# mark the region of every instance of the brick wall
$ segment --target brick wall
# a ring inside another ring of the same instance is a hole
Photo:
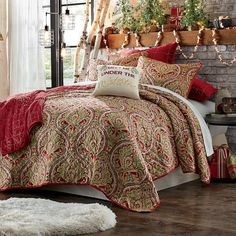
[[[231,92],[232,96],[236,96],[236,64],[230,67],[225,66],[221,64],[217,57],[216,53],[213,46],[201,46],[198,52],[194,61],[201,61],[203,65],[202,69],[199,74],[201,78],[209,82],[218,88],[223,87],[227,87]],[[205,0],[206,8],[211,20],[221,15],[227,15],[234,19],[232,20],[236,26],[236,0]],[[232,59],[236,54],[236,45],[220,45],[219,48],[222,54],[224,59]],[[236,127],[231,127],[227,133],[227,138],[230,145],[235,154],[236,152]],[[183,47],[184,51],[189,54],[193,51],[193,47]],[[178,62],[182,63],[186,62],[181,55],[176,58]],[[178,1],[181,2],[182,0]]]
[[[195,60],[199,60],[203,63],[203,67],[200,73],[200,77],[205,80],[211,83],[218,88],[223,87],[227,87],[230,89],[233,96],[236,96],[236,64],[230,67],[227,67],[220,63],[218,59],[215,51],[213,46],[201,46]],[[207,14],[209,14],[211,20],[221,15],[227,15],[235,19],[235,26],[236,24],[236,0],[203,0]],[[219,48],[223,56],[223,58],[231,60],[236,54],[236,45],[230,45],[226,46],[222,44]],[[184,47],[184,51],[186,51],[188,55],[193,51],[193,47]],[[182,6],[185,0],[173,0],[170,2],[175,2]],[[177,60],[184,63],[185,61],[180,55]],[[116,0],[112,0],[112,6],[115,5]]]
[[[221,64],[217,58],[217,55],[215,51],[213,46],[203,46],[199,48],[199,51],[196,56],[196,60],[200,60],[203,64],[203,67],[200,73],[200,77],[208,81],[214,85],[219,88],[223,86],[229,88],[234,96],[236,96],[236,64],[231,67],[227,67]],[[206,11],[209,15],[211,20],[221,15],[227,15],[236,20],[236,0],[203,0],[203,2],[206,6]],[[222,45],[218,47],[222,53],[224,59],[232,59],[236,54],[236,45],[230,45],[228,46]],[[193,50],[193,47],[185,47],[184,51],[190,54]],[[184,0],[173,0],[181,5],[183,4]],[[178,58],[179,63],[185,61],[180,55]]]
[[[221,15],[228,15],[233,18],[236,18],[236,1],[234,0],[202,0],[203,3],[206,7],[206,11],[210,16],[211,20],[212,19]],[[184,1],[185,0],[173,0],[173,2],[175,2],[179,4],[179,5],[183,5]]]
[[[224,65],[217,59],[217,55],[215,51],[213,46],[201,46],[198,51],[194,60],[191,60],[191,62],[195,62],[199,61],[204,65],[199,73],[200,78],[207,81],[213,85],[218,88],[226,87],[231,91],[232,96],[236,96],[236,64],[230,67]],[[230,45],[226,46],[222,44],[219,48],[222,54],[224,59],[229,59],[233,58],[236,54],[236,45]],[[236,128],[231,126],[226,135],[229,144],[233,152],[236,153]],[[183,47],[184,52],[189,56],[193,50],[193,47]],[[177,63],[186,63],[186,59],[184,59],[182,55],[177,55]]]
[[[227,15],[233,18],[236,18],[236,1],[234,0],[205,0],[206,6],[206,10],[212,19],[219,16],[220,15]]]
[[[236,64],[230,67],[225,66],[217,59],[217,55],[215,51],[213,46],[201,46],[194,60],[191,60],[191,62],[196,61],[200,61],[203,65],[202,69],[199,74],[199,77],[209,82],[213,85],[218,88],[223,87],[227,87],[231,92],[232,96],[236,96]],[[234,19],[235,24],[236,26],[236,0],[202,0],[206,6],[206,11],[209,15],[211,20],[218,17],[222,15],[227,15]],[[230,45],[226,46],[222,44],[219,49],[225,59],[232,59],[236,54],[236,45]],[[228,139],[236,154],[236,128],[232,127],[227,133]],[[185,47],[182,49],[186,52],[189,56],[193,50],[193,47]],[[180,54],[177,58],[177,62],[181,63],[185,63],[186,61]],[[173,0],[181,5],[185,0]],[[113,5],[116,0],[112,0]]]
[[[213,46],[201,46],[196,54],[195,59],[190,61],[192,62],[199,61],[204,65],[199,73],[199,77],[209,82],[217,88],[226,87],[228,88],[233,96],[236,96],[236,64],[229,67],[222,64],[217,57],[217,55]],[[221,45],[218,47],[222,54],[224,59],[232,59],[236,54],[236,45],[232,45],[224,46],[226,45]],[[184,52],[189,56],[193,50],[193,47],[183,47]],[[181,55],[177,55],[177,62],[181,63],[185,63],[187,61]]]

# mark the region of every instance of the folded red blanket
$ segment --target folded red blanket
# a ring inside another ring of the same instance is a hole
[[[10,97],[5,101],[0,103],[0,154],[4,155],[12,153],[20,149],[26,145],[29,141],[29,133],[32,127],[42,121],[42,111],[44,103],[46,96],[46,91],[39,90],[28,93],[22,94],[15,95],[17,96]]]
[[[22,94],[18,94],[14,96],[10,97],[5,101],[0,103],[0,154],[4,155],[12,153],[18,151],[29,143],[29,138],[30,130],[36,125],[42,122],[42,112],[46,97],[48,93],[57,92],[80,89],[80,90],[87,89],[91,88],[91,86],[80,86],[77,85],[73,86],[64,86],[52,89],[46,91],[40,90]]]

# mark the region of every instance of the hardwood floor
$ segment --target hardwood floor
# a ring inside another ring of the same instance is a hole
[[[232,235],[236,235],[236,183],[213,183],[207,186],[203,186],[197,181],[159,192],[161,203],[160,207],[155,211],[151,213],[138,213],[132,212],[122,209],[104,201],[99,202],[108,206],[116,213],[118,223],[115,228],[107,231],[95,234],[89,234],[92,236],[135,236],[180,235],[192,236],[211,235],[217,236]],[[80,197],[73,195],[59,193],[43,190],[35,190],[21,190],[4,192],[0,192],[0,199],[6,199],[10,197],[38,197],[50,199],[63,202],[70,202],[91,203],[99,201],[98,200]]]

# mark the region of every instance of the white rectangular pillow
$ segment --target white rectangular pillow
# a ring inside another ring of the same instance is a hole
[[[114,65],[101,65],[97,67],[98,73],[98,81],[95,88],[93,95],[98,96],[109,95],[126,97],[136,99],[140,99],[139,94],[139,83],[140,75],[139,70],[135,67],[116,66]]]

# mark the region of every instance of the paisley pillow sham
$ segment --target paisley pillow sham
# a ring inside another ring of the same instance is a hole
[[[141,56],[139,60],[137,68],[140,70],[141,74],[140,83],[147,84],[155,85],[167,88],[177,93],[186,98],[188,97],[189,92],[193,78],[201,67],[201,63],[185,64],[169,64],[151,59],[146,57]]]

